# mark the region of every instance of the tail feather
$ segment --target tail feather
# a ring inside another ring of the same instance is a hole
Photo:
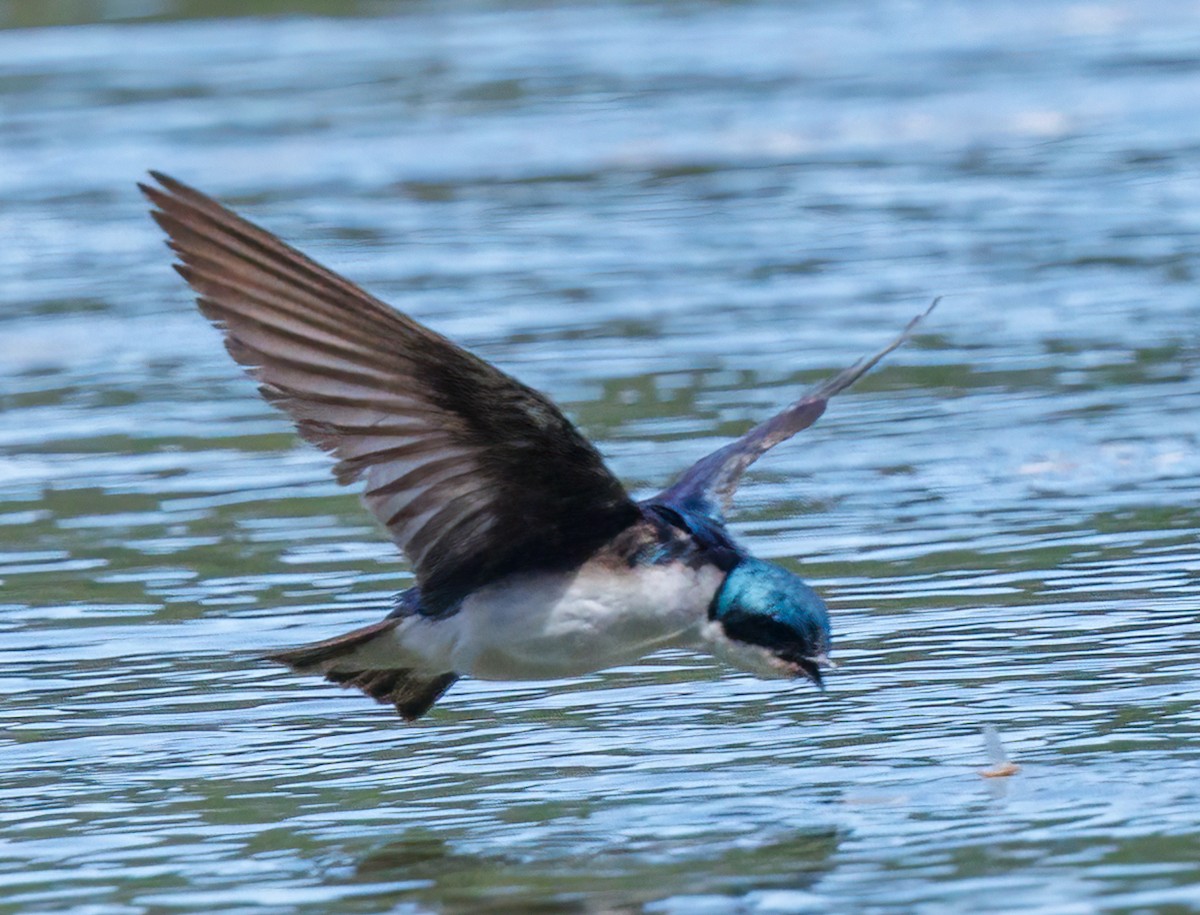
[[[325,675],[326,679],[347,688],[357,688],[380,703],[394,705],[401,717],[410,722],[422,717],[450,687],[458,678],[457,674],[450,672],[430,677],[408,669],[370,670],[351,672],[330,671]]]
[[[340,661],[345,661],[347,656],[368,645],[377,638],[392,631],[399,622],[394,619],[385,619],[378,622],[329,639],[265,655],[265,659],[287,666],[299,673],[324,673]]]
[[[377,638],[390,633],[399,622],[394,619],[386,619],[378,623],[326,640],[266,655],[265,659],[283,664],[300,673],[320,673],[329,681],[347,688],[357,688],[380,703],[394,705],[401,717],[411,722],[424,715],[459,677],[452,672],[431,675],[408,668],[387,669],[355,667],[352,656]]]

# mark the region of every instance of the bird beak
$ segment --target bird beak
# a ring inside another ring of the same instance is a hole
[[[800,672],[814,683],[819,689],[824,690],[824,685],[821,670],[837,669],[837,664],[830,659],[826,653],[823,652],[815,656],[802,658],[795,662]]]

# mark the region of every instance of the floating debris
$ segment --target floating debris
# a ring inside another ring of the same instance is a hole
[[[980,770],[979,774],[986,778],[995,778],[1011,776],[1019,772],[1021,767],[1009,759],[994,725],[985,725],[983,729],[983,735],[985,747],[990,764],[989,768]]]

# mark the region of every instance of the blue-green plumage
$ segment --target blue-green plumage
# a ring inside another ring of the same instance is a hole
[[[817,684],[821,685],[820,667],[828,665],[828,654],[831,648],[831,630],[827,608],[820,596],[799,577],[781,567],[747,555],[727,576],[709,612],[729,639],[763,647],[783,662],[794,665]]]

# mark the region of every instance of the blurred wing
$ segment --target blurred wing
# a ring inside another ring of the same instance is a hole
[[[363,502],[414,564],[426,606],[443,611],[472,589],[510,572],[584,556],[638,517],[638,509],[604,465],[599,453],[545,397],[385,304],[199,192],[164,175],[151,173],[162,188],[141,186],[181,262],[174,266],[197,293],[200,311],[224,331],[227,349],[260,383],[263,396],[290,414],[302,436],[339,458],[333,472],[341,484],[364,480]]]
[[[698,510],[717,518],[731,507],[732,499],[743,472],[765,452],[813,424],[824,412],[830,399],[853,384],[887,355],[904,343],[924,317],[930,313],[940,300],[936,298],[926,311],[912,319],[901,334],[874,355],[860,361],[819,385],[778,414],[756,426],[740,438],[703,458],[686,471],[673,485],[648,501]]]

